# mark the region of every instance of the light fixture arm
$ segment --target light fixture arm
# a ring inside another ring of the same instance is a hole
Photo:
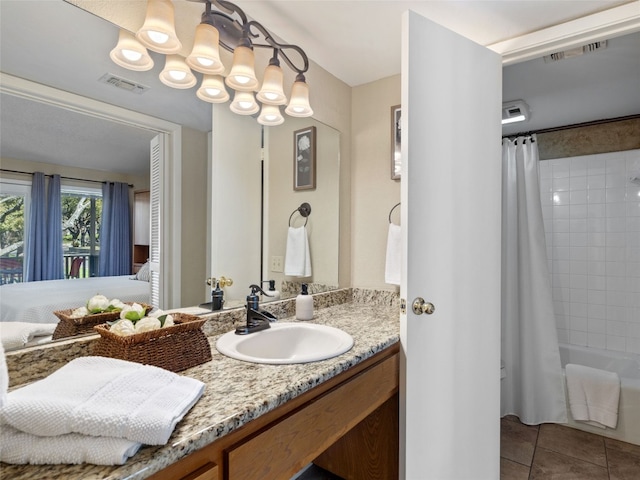
[[[209,8],[211,3],[215,5],[224,12],[229,15],[237,14],[240,18],[242,22],[242,25],[246,24],[248,19],[246,15],[242,9],[236,5],[226,0],[205,0]]]
[[[276,41],[268,30],[261,24],[255,20],[250,21],[242,9],[233,3],[226,0],[195,0],[205,2],[205,11],[202,15],[201,22],[215,26],[220,32],[220,46],[231,52],[239,45],[261,48],[274,48],[289,67],[298,74],[304,74],[309,68],[309,61],[305,52],[298,45],[282,44]],[[295,62],[290,57],[287,50],[296,52],[300,57],[302,66],[299,61]],[[261,36],[264,38],[264,43],[253,42]],[[219,11],[212,10],[212,6],[218,7]],[[248,41],[251,45],[246,45]]]
[[[252,32],[250,28],[255,27],[262,35],[266,44],[253,43],[253,47],[266,48],[273,48],[285,61],[290,68],[300,74],[305,73],[309,68],[309,61],[305,52],[298,45],[282,44],[276,41],[268,30],[260,23],[252,20],[245,24],[245,28],[248,32],[250,37],[259,38],[258,34]],[[289,57],[285,51],[286,49],[295,50],[301,57],[303,64],[302,68],[298,67]]]

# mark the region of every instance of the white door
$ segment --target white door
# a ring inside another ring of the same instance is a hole
[[[401,341],[403,357],[401,381],[401,479],[478,480],[499,479],[499,414],[501,183],[500,124],[501,112],[501,56],[412,12],[403,15],[402,70],[402,221],[404,236],[401,296],[407,303],[406,314],[401,314]],[[419,296],[436,307],[434,313],[417,315],[412,312],[412,302]]]

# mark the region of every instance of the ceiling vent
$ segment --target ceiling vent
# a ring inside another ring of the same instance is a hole
[[[543,57],[545,63],[550,63],[573,57],[580,56],[584,54],[607,48],[607,40],[602,40],[604,41],[595,42],[571,49],[563,51],[555,52],[549,55]]]
[[[115,75],[110,73],[107,73],[98,80],[102,83],[108,84],[121,89],[137,94],[141,94],[147,91],[150,87],[143,85],[138,83]]]
[[[520,100],[513,100],[515,101],[504,102],[502,105],[502,125],[506,124],[525,121],[529,119],[529,110],[528,106],[524,101]]]

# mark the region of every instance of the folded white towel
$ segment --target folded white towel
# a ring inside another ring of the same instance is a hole
[[[4,406],[6,402],[9,382],[9,378],[4,349],[1,342],[0,344],[0,408]]]
[[[0,340],[6,350],[10,350],[23,347],[35,341],[37,337],[49,337],[53,334],[57,324],[55,323],[38,323],[16,322],[0,322]]]
[[[571,414],[576,421],[595,422],[605,427],[616,428],[618,417],[618,408],[620,393],[620,380],[616,372],[610,372],[576,364],[567,364],[565,368]]]
[[[286,276],[307,277],[312,275],[309,245],[306,227],[289,227],[288,231],[285,258],[285,265],[284,272]]]
[[[4,424],[0,430],[0,461],[11,464],[77,464],[86,463],[100,465],[122,465],[140,449],[141,443],[129,441],[125,439],[108,437],[94,437],[74,433],[52,437],[42,437],[23,432]]]
[[[165,445],[176,425],[201,396],[205,387],[202,382],[156,367],[105,357],[82,357],[73,360],[46,378],[10,392],[6,404],[0,411],[1,421],[24,432],[42,436],[53,436],[74,433],[97,436],[124,438],[134,442],[153,445]]]
[[[401,227],[392,223],[389,224],[387,243],[385,270],[385,283],[397,285],[400,285],[401,281],[401,264],[402,246]]]

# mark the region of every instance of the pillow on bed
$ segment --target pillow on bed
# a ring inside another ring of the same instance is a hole
[[[150,268],[148,260],[140,269],[136,274],[134,278],[134,279],[149,282],[150,280]]]

